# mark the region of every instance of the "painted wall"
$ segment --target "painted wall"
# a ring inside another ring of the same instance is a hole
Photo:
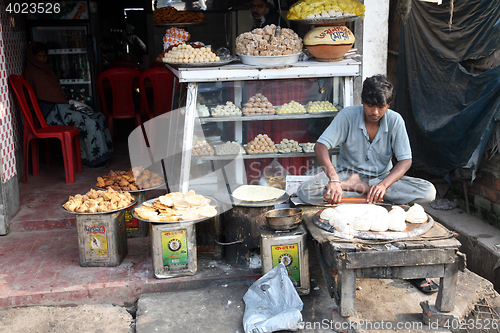
[[[8,76],[12,74],[21,74],[23,70],[24,65],[26,42],[26,34],[24,17],[20,15],[12,15],[6,12],[5,4],[1,3],[0,6],[0,162],[0,235],[6,235],[9,231],[9,223],[12,218],[18,211],[20,206],[17,171],[17,165],[22,166],[22,161],[17,161],[16,156],[20,156],[22,151],[22,122],[21,117],[13,103],[13,97],[9,91]]]
[[[390,0],[364,0],[363,2],[365,6],[365,17],[363,21],[363,51],[362,76],[363,82],[366,77],[368,77],[378,74],[387,75],[387,58],[388,36],[389,4]]]
[[[21,74],[24,68],[26,41],[25,21],[22,15],[9,15],[5,10],[5,5],[1,3],[0,8],[0,153],[2,157],[2,183],[10,180],[13,176],[17,174],[15,152],[21,149],[22,139],[22,120],[13,103],[13,96],[9,94],[8,76],[11,74]]]

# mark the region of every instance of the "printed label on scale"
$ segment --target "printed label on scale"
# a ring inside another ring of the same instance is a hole
[[[137,201],[135,204],[125,210],[126,232],[137,232],[139,229],[139,223],[138,219],[134,217],[132,213],[134,209],[137,205]]]
[[[298,244],[291,244],[289,245],[279,245],[271,246],[272,260],[272,267],[276,266],[280,263],[284,264],[287,270],[289,276],[295,287],[300,286],[300,274],[299,251]]]
[[[87,237],[87,242],[86,255],[88,258],[99,259],[104,257],[108,257],[109,253],[108,252],[108,248],[106,232],[105,226],[84,226],[84,230]]]
[[[179,229],[181,230],[167,231],[161,233],[162,252],[163,258],[163,264],[166,269],[180,269],[188,267],[187,237],[187,229]]]

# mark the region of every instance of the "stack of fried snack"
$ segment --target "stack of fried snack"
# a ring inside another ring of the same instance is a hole
[[[179,11],[173,7],[170,6],[154,9],[153,16],[153,20],[155,24],[180,23],[188,23],[207,22],[206,18],[202,12]]]
[[[98,177],[95,186],[101,188],[111,188],[118,191],[132,191],[152,188],[160,185],[164,183],[163,178],[159,175],[141,167],[135,167],[128,171],[115,171],[111,170],[108,175]]]
[[[263,114],[274,114],[275,112],[272,103],[270,103],[267,97],[260,93],[259,93],[249,98],[247,103],[243,104],[242,112],[244,115]]]
[[[69,211],[77,213],[93,213],[106,212],[128,207],[135,199],[129,192],[117,192],[113,189],[103,190],[96,190],[92,189],[84,195],[78,194],[74,196],[70,196],[67,202],[63,204],[63,208]]]
[[[267,134],[261,135],[263,134],[258,134],[255,138],[246,145],[246,150],[248,154],[267,153],[276,153],[279,151],[278,150],[275,146],[275,144]]]
[[[290,139],[291,140],[284,138],[286,139],[282,139],[282,141],[276,147],[280,153],[281,153],[302,152],[302,148],[296,140]]]
[[[204,155],[212,155],[214,154],[214,150],[206,140],[198,140],[193,143],[192,154],[193,155],[199,156]]]
[[[217,209],[213,206],[209,204],[211,200],[201,195],[197,194],[192,190],[184,194],[178,192],[174,192],[158,197],[153,203],[153,204],[146,202],[141,206],[134,209],[135,214],[141,219],[155,222],[175,222],[181,220],[187,221],[205,217],[211,217],[217,215]]]
[[[276,26],[272,24],[261,28],[257,28],[251,31],[240,34],[236,39],[236,53],[241,55],[266,56],[273,56],[298,54],[302,52],[303,43],[301,38],[291,29],[285,28],[281,29],[281,34],[276,35]]]

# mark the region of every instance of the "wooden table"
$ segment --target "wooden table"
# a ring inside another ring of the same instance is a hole
[[[356,238],[349,240],[339,238],[315,225],[313,221],[314,214],[325,207],[313,206],[301,206],[304,222],[314,241],[325,278],[329,284],[331,297],[335,295],[339,303],[340,314],[345,317],[355,314],[356,278],[410,279],[415,278],[440,278],[436,302],[436,307],[439,311],[448,312],[453,311],[459,266],[462,271],[465,265],[465,260],[462,254],[458,252],[461,243],[453,237],[452,233],[443,226],[437,222],[428,232],[415,238],[390,241],[364,240]],[[331,271],[337,272],[336,283],[332,276]]]

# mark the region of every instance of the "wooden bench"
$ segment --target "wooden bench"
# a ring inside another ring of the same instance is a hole
[[[364,240],[355,238],[348,240],[336,237],[331,233],[320,228],[314,224],[313,218],[315,213],[324,208],[316,206],[301,206],[304,222],[313,239],[325,279],[329,285],[330,295],[337,298],[340,314],[345,317],[355,314],[356,278],[406,279],[423,278],[440,278],[439,288],[435,305],[438,310],[444,312],[453,311],[459,265],[462,271],[465,265],[465,260],[462,254],[458,252],[461,243],[453,237],[452,233],[439,223],[435,222],[433,227],[425,234],[409,239],[403,239],[390,241]],[[331,272],[336,276],[336,282]]]

